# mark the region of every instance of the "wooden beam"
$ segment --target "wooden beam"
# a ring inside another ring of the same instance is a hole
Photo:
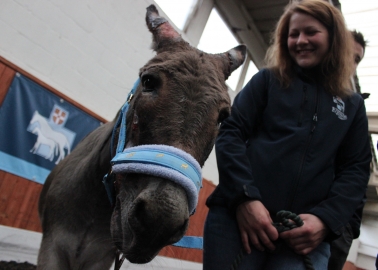
[[[250,63],[251,60],[248,54],[246,58],[246,59],[241,71],[238,81],[235,91],[237,93],[242,89],[246,76]]]
[[[193,9],[186,22],[184,27],[183,32],[190,42],[191,46],[197,47],[211,12],[214,6],[214,0],[204,0],[202,1],[198,1]]]
[[[239,42],[246,45],[251,59],[255,64],[258,69],[262,68],[264,63],[265,54],[269,44],[266,44],[261,34],[253,20],[249,16],[247,11],[244,5],[241,1],[237,0],[215,0],[215,6],[219,13],[234,35]]]
[[[6,65],[0,62],[0,106],[1,106],[13,79],[16,73],[15,70],[14,70],[10,68]]]

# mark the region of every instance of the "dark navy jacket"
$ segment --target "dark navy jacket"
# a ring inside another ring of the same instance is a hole
[[[287,210],[298,214],[309,213],[317,216],[331,229],[331,239],[337,237],[341,233],[364,196],[370,174],[371,153],[368,132],[368,124],[363,98],[356,94],[343,99],[332,96],[318,81],[308,78],[300,70],[288,88],[283,88],[270,70],[264,69],[257,73],[236,97],[233,104],[231,116],[222,123],[216,143],[216,151],[219,174],[219,184],[207,200],[207,206],[218,205],[228,207],[232,212],[242,202],[253,199],[260,200],[269,211],[273,219],[278,211]]]

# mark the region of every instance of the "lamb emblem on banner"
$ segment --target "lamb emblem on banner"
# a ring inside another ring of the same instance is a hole
[[[43,157],[51,161],[57,156],[59,156],[55,162],[56,165],[70,153],[74,139],[76,134],[64,127],[68,117],[69,112],[55,104],[50,114],[50,118],[48,119],[44,117],[36,110],[26,130],[38,136],[34,145],[30,151],[32,153]]]

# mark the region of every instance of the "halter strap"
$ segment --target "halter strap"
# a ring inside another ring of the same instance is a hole
[[[115,138],[116,130],[120,127],[118,138],[117,148],[116,149],[116,153],[122,152],[125,146],[126,140],[126,114],[128,110],[131,101],[135,93],[140,82],[139,77],[135,82],[132,88],[127,97],[126,101],[122,107],[119,114],[116,122],[113,128],[110,148],[111,156],[113,157],[116,155],[113,153]],[[115,203],[114,200],[115,196],[114,185],[115,178],[113,173],[111,171],[107,174],[105,174],[102,181],[105,187],[106,192],[111,205],[113,207]]]
[[[129,106],[130,103],[133,97],[140,82],[140,81],[139,77],[134,84],[131,91],[130,92],[127,97],[126,101],[122,107],[115,125],[114,125],[112,134],[111,145],[111,156],[114,156],[114,153],[112,152],[114,148],[115,134],[118,127],[120,127],[118,138],[117,148],[116,149],[116,153],[119,153],[123,151],[125,146],[126,140],[126,114],[128,110]]]
[[[194,213],[198,200],[198,194],[202,184],[201,168],[197,161],[189,154],[177,148],[166,145],[139,145],[141,146],[132,147],[125,149],[122,153],[118,153],[111,161],[113,173],[142,173],[160,177],[170,180],[182,186],[186,192],[188,200],[190,214]]]
[[[132,147],[125,149],[122,153],[118,153],[111,161],[115,168],[116,164],[125,163],[135,163],[150,164],[159,165],[170,168],[176,170],[192,180],[196,187],[198,192],[201,186],[201,176],[200,167],[197,161],[193,157],[189,155],[185,152],[177,148],[171,146],[165,145],[139,145],[141,146]]]

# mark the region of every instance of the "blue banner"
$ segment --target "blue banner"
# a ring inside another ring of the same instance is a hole
[[[47,176],[55,165],[65,158],[86,135],[101,125],[100,121],[91,116],[24,76],[17,73],[0,108],[0,169],[36,182],[43,184]]]

